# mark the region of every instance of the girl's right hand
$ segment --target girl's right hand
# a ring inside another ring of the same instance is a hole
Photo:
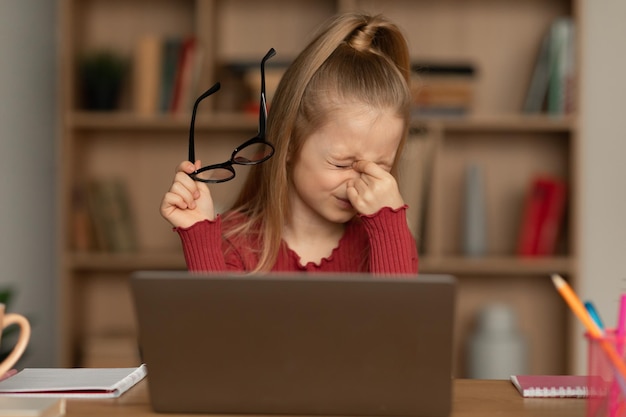
[[[189,175],[202,166],[199,160],[194,165],[189,161],[182,162],[177,168],[174,180],[169,190],[165,195],[161,203],[160,211],[162,216],[175,227],[187,228],[200,221],[207,220],[215,220],[215,215],[214,204],[208,186],[204,183],[194,181]]]

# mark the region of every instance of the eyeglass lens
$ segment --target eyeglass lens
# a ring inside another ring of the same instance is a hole
[[[199,180],[217,182],[221,182],[229,180],[233,178],[236,174],[231,164],[246,165],[253,165],[263,162],[272,156],[274,149],[267,142],[257,142],[242,146],[234,152],[229,162],[220,165],[223,166],[215,166],[210,169],[204,170],[199,170],[194,177]]]

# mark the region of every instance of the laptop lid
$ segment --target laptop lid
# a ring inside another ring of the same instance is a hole
[[[448,416],[451,407],[453,324],[456,282],[452,276],[422,275],[416,278],[344,274],[234,276],[226,274],[203,275],[166,271],[141,271],[132,275],[131,282],[138,324],[141,351],[149,372],[148,381],[152,408],[159,412],[200,412],[204,413],[405,416]]]

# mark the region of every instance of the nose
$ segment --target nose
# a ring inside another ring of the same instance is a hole
[[[351,167],[345,170],[345,175],[344,182],[347,183],[350,181],[355,181],[360,178],[361,173],[358,171]]]

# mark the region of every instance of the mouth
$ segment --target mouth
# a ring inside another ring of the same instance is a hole
[[[354,210],[353,206],[352,205],[349,200],[350,199],[336,197],[339,206],[344,209],[350,210]]]

